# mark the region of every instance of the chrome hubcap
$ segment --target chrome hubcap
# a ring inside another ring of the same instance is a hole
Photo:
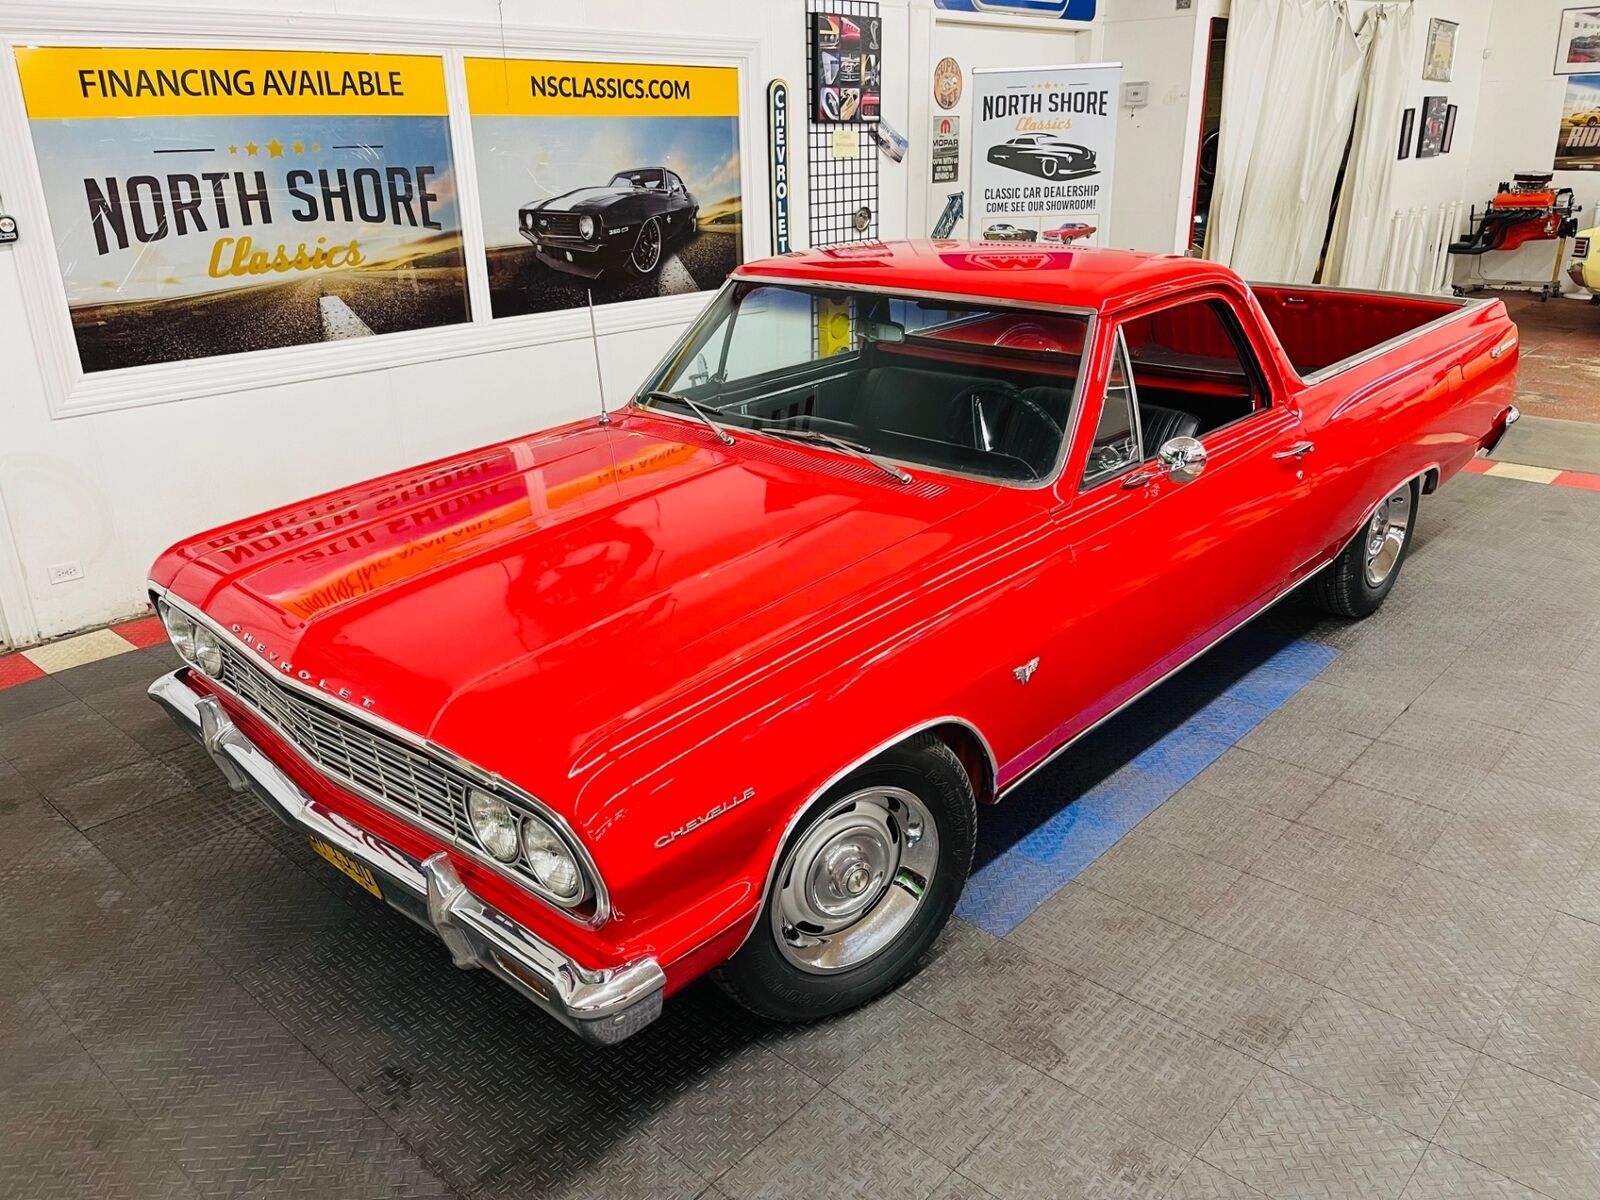
[[[653,269],[660,253],[661,243],[659,228],[653,220],[646,223],[639,231],[633,253],[633,261],[636,268],[643,273]]]
[[[1412,506],[1410,485],[1396,491],[1377,507],[1366,530],[1366,576],[1369,586],[1378,587],[1389,577],[1398,562],[1408,534]]]
[[[922,904],[938,863],[938,832],[926,807],[913,793],[899,788],[872,788],[842,798],[809,827],[785,858],[776,881],[771,922],[778,946],[790,962],[811,973],[832,973],[861,965],[886,949],[909,925]]]

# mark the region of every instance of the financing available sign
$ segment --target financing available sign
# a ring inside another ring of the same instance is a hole
[[[1087,246],[1104,245],[1114,162],[1120,63],[1054,67],[973,70],[972,161],[970,237],[981,240]]]
[[[15,51],[23,93],[82,368],[90,372],[417,329],[466,321],[469,313],[442,59],[428,56],[241,50],[35,47]]]

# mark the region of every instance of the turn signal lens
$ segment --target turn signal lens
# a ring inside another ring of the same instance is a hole
[[[197,666],[195,656],[195,623],[186,615],[169,605],[161,604],[159,611],[170,642],[184,660]]]
[[[511,863],[516,860],[518,852],[518,831],[516,818],[510,807],[503,801],[486,793],[474,791],[470,794],[468,809],[469,820],[479,842],[488,853],[501,862]]]
[[[547,823],[536,817],[523,818],[521,834],[523,853],[536,879],[556,899],[570,902],[578,899],[582,891],[582,877],[574,857],[564,842]]]
[[[592,216],[585,215],[580,217],[578,225],[579,231],[582,237],[587,240],[593,239],[596,231],[596,223]]]
[[[195,665],[205,674],[213,678],[219,678],[223,667],[223,656],[220,641],[212,631],[204,626],[196,625],[194,629],[193,644]]]

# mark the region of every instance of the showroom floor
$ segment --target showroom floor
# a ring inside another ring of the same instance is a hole
[[[134,648],[0,689],[0,1196],[919,1197],[1592,1197],[1600,1193],[1600,491],[1565,482],[1466,473],[1423,502],[1413,555],[1382,614],[1360,625],[1318,619],[1293,599],[1109,724],[990,813],[962,914],[921,976],[868,1009],[813,1029],[777,1030],[744,1015],[706,985],[671,1000],[660,1022],[618,1049],[589,1048],[549,1025],[492,979],[453,970],[441,945],[337,876],[268,816],[227,791],[211,764],[142,697],[148,680],[174,663],[166,648]]]

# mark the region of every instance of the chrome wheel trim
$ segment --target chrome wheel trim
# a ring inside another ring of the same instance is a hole
[[[1365,531],[1366,546],[1365,569],[1367,583],[1372,587],[1381,586],[1393,572],[1399,560],[1408,535],[1412,508],[1411,489],[1408,483],[1388,497],[1375,511]]]
[[[889,786],[859,790],[837,801],[805,831],[785,857],[776,879],[771,906],[771,926],[777,946],[789,963],[810,974],[829,974],[861,966],[887,949],[904,932],[922,906],[937,870],[939,854],[938,829],[926,805],[910,791]]]
[[[660,226],[656,219],[652,218],[641,227],[636,236],[636,242],[630,257],[635,270],[642,274],[647,274],[654,269],[660,258],[662,248]]]

